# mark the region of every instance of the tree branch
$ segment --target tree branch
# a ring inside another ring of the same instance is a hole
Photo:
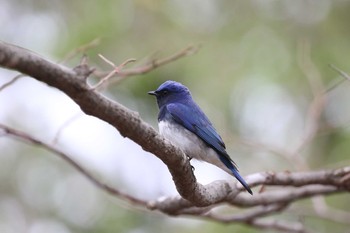
[[[177,189],[181,196],[198,206],[206,206],[216,202],[222,199],[222,195],[215,193],[215,189],[197,183],[188,160],[181,150],[175,147],[158,134],[153,128],[142,120],[137,113],[130,110],[118,103],[108,99],[99,93],[90,89],[89,85],[86,82],[86,78],[94,71],[85,64],[81,64],[72,70],[63,66],[55,64],[44,59],[30,51],[20,47],[8,44],[4,42],[0,42],[0,66],[21,72],[62,91],[78,104],[84,113],[94,116],[112,125],[119,131],[122,136],[129,138],[141,146],[146,151],[153,153],[167,165],[172,176]]]
[[[205,186],[197,183],[189,162],[185,154],[162,137],[148,124],[143,121],[136,112],[132,111],[118,103],[107,98],[91,88],[86,82],[87,78],[93,71],[87,64],[83,63],[72,69],[50,62],[28,50],[2,42],[0,42],[0,67],[16,70],[62,91],[78,104],[84,113],[94,116],[108,123],[117,129],[122,136],[129,138],[141,146],[144,150],[152,153],[164,162],[171,174],[180,196],[165,198],[161,200],[147,202],[122,193],[99,181],[68,156],[55,148],[25,133],[10,128],[4,125],[0,125],[4,133],[40,146],[60,156],[99,187],[113,195],[117,196],[136,204],[171,215],[190,215],[221,222],[238,222],[264,229],[271,229],[290,232],[307,232],[301,223],[289,224],[284,222],[264,219],[260,218],[283,210],[291,204],[301,199],[318,195],[326,195],[334,193],[349,192],[350,188],[350,166],[334,170],[322,171],[294,172],[266,172],[251,175],[247,177],[247,183],[252,187],[261,185],[268,186],[260,193],[256,193],[253,197],[243,192],[243,188],[239,183],[232,181],[216,181]],[[224,217],[220,215],[213,214],[212,209],[223,203],[250,209],[242,214]],[[177,55],[166,60],[150,65],[143,70],[134,71],[138,74],[149,71],[161,65],[177,59]],[[283,186],[278,189],[270,186]],[[134,75],[130,71],[125,75]],[[184,54],[183,50],[178,54]],[[310,137],[314,136],[313,132]]]
[[[165,199],[154,202],[150,202],[136,198],[131,195],[122,192],[98,180],[80,165],[73,160],[69,156],[50,145],[25,133],[0,124],[0,129],[2,129],[4,134],[34,145],[37,145],[57,155],[74,167],[83,175],[98,187],[110,194],[135,205],[153,210],[158,210],[169,215],[188,215],[223,223],[243,223],[258,228],[283,231],[284,232],[309,232],[300,224],[292,224],[282,221],[261,220],[261,218],[284,210],[292,203],[306,197],[313,196],[320,194],[330,194],[335,192],[339,192],[343,189],[337,189],[335,186],[350,190],[350,167],[345,167],[340,169],[325,171],[303,172],[292,173],[288,172],[276,173],[261,173],[250,176],[250,180],[252,184],[273,185],[281,185],[288,186],[281,190],[274,190],[265,192],[252,197],[249,195],[242,196],[237,196],[237,190],[233,196],[234,186],[231,193],[223,193],[227,198],[219,202],[228,202],[229,204],[246,208],[250,208],[248,211],[230,216],[214,213],[212,210],[217,206],[213,205],[206,207],[196,207],[190,202],[179,196]],[[219,188],[222,181],[211,183],[209,186]],[[217,189],[218,192],[224,192]],[[341,212],[334,212],[339,214]]]
[[[261,185],[284,186],[283,189],[275,189],[264,191],[265,192],[253,196],[245,195],[237,195],[237,188],[229,184],[222,181],[217,181],[206,186],[214,188],[221,193],[223,199],[214,204],[224,201],[235,206],[246,207],[244,208],[261,205],[267,205],[279,203],[283,203],[288,204],[296,201],[300,199],[322,194],[331,194],[336,192],[349,191],[350,189],[350,167],[345,167],[335,170],[303,172],[297,172],[293,173],[289,172],[271,173],[268,172],[255,174],[248,176],[248,181],[252,186]],[[193,204],[180,197],[174,197],[151,203],[150,208],[155,209],[159,209],[163,212],[174,215],[182,214],[186,209],[194,207]]]
[[[112,195],[116,196],[133,204],[141,206],[146,206],[147,202],[136,198],[127,194],[123,193],[120,191],[108,185],[103,183],[97,179],[84,168],[76,162],[63,152],[28,134],[11,128],[0,123],[0,129],[4,130],[4,134],[6,134],[30,144],[37,145],[60,157],[77,170],[89,180],[98,187],[104,190]]]
[[[18,75],[17,75],[12,79],[4,84],[0,86],[0,91],[2,91],[13,84],[21,78],[25,76],[21,74],[20,74]]]
[[[118,69],[118,67],[114,67],[113,71],[105,72],[95,71],[94,74],[99,77],[103,77],[97,85],[93,88],[100,87],[108,81],[111,83],[118,83],[130,76],[140,75],[145,74],[161,66],[166,65],[179,59],[193,54],[197,52],[200,46],[195,46],[191,45],[176,53],[167,57],[160,59],[154,59],[146,63],[139,66],[127,69]],[[108,64],[115,66],[112,62],[109,61]],[[111,80],[114,76],[118,77],[115,79]],[[129,60],[135,61],[133,58]]]

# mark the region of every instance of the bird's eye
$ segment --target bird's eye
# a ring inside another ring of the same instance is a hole
[[[168,92],[169,91],[165,90],[162,92],[162,96],[163,94],[164,96],[168,94]]]

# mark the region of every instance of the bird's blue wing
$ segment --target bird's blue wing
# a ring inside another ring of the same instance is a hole
[[[190,106],[178,103],[166,105],[165,109],[170,115],[174,121],[183,126],[190,131],[195,134],[200,138],[210,147],[216,151],[220,160],[225,164],[225,166],[231,170],[233,174],[251,195],[252,191],[249,186],[238,172],[237,166],[227,153],[225,149],[225,145],[222,139],[216,131],[209,120],[206,116],[200,109],[197,105],[190,105]]]
[[[204,113],[200,110],[198,106],[194,105],[193,106],[189,106],[182,104],[177,103],[175,104],[170,104],[166,106],[167,110],[171,115],[174,121],[183,126],[190,131],[195,134],[200,138],[210,147],[230,161],[235,165],[234,163],[227,153],[225,149],[225,145],[222,139],[216,131],[209,120]]]

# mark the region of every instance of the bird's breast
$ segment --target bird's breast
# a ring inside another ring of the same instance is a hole
[[[232,175],[231,171],[221,162],[217,153],[211,148],[205,144],[203,140],[193,133],[185,128],[174,121],[164,121],[166,120],[158,122],[159,130],[160,134],[168,140],[174,145],[178,147],[183,150],[183,151],[188,157],[207,162],[212,164],[222,169],[231,175]]]
[[[200,160],[209,162],[208,160],[214,159],[216,160],[218,159],[216,153],[209,147],[197,136],[193,133],[182,126],[175,122],[163,121],[159,121],[159,131],[161,135],[162,135],[173,144],[178,147],[182,149],[190,158],[194,158]]]

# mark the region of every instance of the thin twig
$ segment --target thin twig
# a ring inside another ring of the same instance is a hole
[[[336,71],[344,78],[349,81],[350,81],[350,75],[349,75],[345,72],[341,70],[332,64],[329,64],[329,65],[332,69]]]
[[[291,208],[287,211],[293,214],[296,214],[300,216],[307,216],[314,217],[316,216],[327,220],[344,224],[350,225],[350,213],[346,211],[338,209],[333,208],[326,205],[324,210],[320,211],[314,211],[309,208],[306,208],[304,204],[296,207]]]
[[[84,168],[76,162],[69,156],[61,151],[42,141],[30,135],[1,124],[0,123],[0,128],[7,134],[11,136],[21,140],[27,143],[39,146],[57,155],[70,164],[94,184],[98,187],[114,196],[116,196],[132,204],[145,207],[147,206],[147,202],[134,197],[130,195],[124,193],[98,180],[92,175]]]
[[[244,213],[240,213],[235,215],[229,216],[225,216],[221,214],[215,213],[211,211],[200,215],[211,220],[215,220],[215,221],[224,223],[243,222],[247,222],[260,217],[264,217],[283,210],[289,205],[287,205],[283,203],[276,203],[278,204],[262,205],[258,206]]]
[[[154,59],[147,63],[133,68],[121,70],[122,69],[118,69],[118,73],[114,70],[107,72],[95,72],[95,75],[103,78],[104,79],[110,80],[111,77],[117,76],[118,77],[114,79],[109,82],[114,84],[121,82],[121,81],[130,76],[145,74],[157,68],[165,65],[175,61],[183,57],[191,55],[195,53],[199,50],[200,46],[189,46],[184,49],[168,57],[161,59]],[[108,60],[107,64],[108,63],[114,67],[114,63]],[[92,89],[96,89],[96,86],[101,85],[99,84],[98,84]],[[106,82],[101,80],[100,82],[105,83],[103,82]]]
[[[278,147],[264,144],[259,142],[248,139],[235,136],[234,140],[240,144],[258,151],[265,151],[281,157],[291,163],[291,165],[295,166],[299,166],[298,165],[294,163],[293,155],[288,151]]]
[[[21,78],[25,76],[26,75],[20,74],[17,75],[8,82],[6,83],[1,86],[0,87],[0,91],[2,91],[6,88],[10,86],[20,79]]]
[[[65,128],[76,120],[81,116],[83,115],[81,114],[83,113],[79,112],[68,119],[61,125],[56,134],[52,142],[52,143],[54,146],[57,142],[61,134]]]
[[[293,156],[300,166],[300,169],[307,170],[308,166],[304,158],[300,154],[303,149],[313,140],[318,130],[320,117],[324,109],[325,105],[324,87],[322,81],[320,72],[317,69],[310,57],[311,50],[311,46],[310,42],[308,38],[303,38],[298,41],[298,62],[299,66],[303,72],[309,83],[312,92],[314,96],[314,98],[309,107],[306,119],[305,125],[306,125],[304,134],[301,141],[297,147],[292,151]]]
[[[258,219],[253,220],[255,221],[247,222],[247,225],[257,227],[255,228],[266,230],[276,230],[280,232],[293,233],[309,233],[310,231],[304,228],[303,224],[298,222],[292,223],[293,224],[284,221],[274,220],[269,220],[271,219],[266,220]]]
[[[88,50],[97,46],[100,44],[101,38],[96,38],[91,41],[85,44],[84,44],[68,53],[63,59],[58,62],[59,64],[63,64],[64,63],[71,59],[79,53],[83,53]]]
[[[266,205],[259,206],[245,213],[241,213],[231,216],[223,216],[216,213],[210,212],[200,215],[200,217],[209,220],[228,224],[231,223],[242,223],[247,225],[251,227],[254,227],[258,229],[273,230],[277,230],[283,232],[297,232],[295,233],[307,232],[303,225],[299,223],[293,223],[293,224],[286,222],[281,221],[261,220],[260,218],[279,212],[283,211],[288,205],[281,203]]]
[[[151,71],[158,67],[163,66],[167,64],[177,60],[183,57],[191,55],[195,53],[199,50],[200,46],[195,46],[191,45],[180,51],[168,57],[161,59],[157,60],[153,60],[149,63],[139,67],[133,68],[126,70],[120,72],[119,75],[125,77],[135,75],[144,74]]]
[[[103,78],[94,86],[90,88],[90,90],[94,90],[98,89],[108,81],[114,76],[118,74],[120,74],[121,70],[128,64],[137,60],[132,58],[130,59],[128,59],[121,64],[117,66],[111,61],[104,57],[103,55],[99,54],[99,57],[105,61],[108,64],[114,68],[108,75]]]

